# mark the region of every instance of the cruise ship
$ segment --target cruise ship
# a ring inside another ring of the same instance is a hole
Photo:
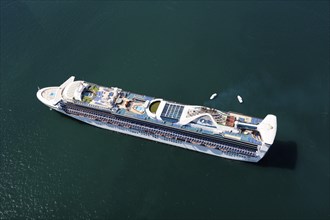
[[[60,86],[48,87],[39,89],[37,93],[37,98],[44,104],[50,108],[81,121],[85,122],[94,126],[126,134],[199,152],[229,159],[251,162],[257,162],[263,158],[273,143],[276,135],[277,127],[277,119],[275,115],[269,114],[263,119],[234,112],[227,112],[207,107],[195,105],[187,105],[175,102],[122,90],[121,88],[111,86],[107,87],[80,80],[76,80],[73,75]]]

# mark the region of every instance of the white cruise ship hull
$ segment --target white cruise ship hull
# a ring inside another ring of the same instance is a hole
[[[273,142],[276,134],[277,127],[276,116],[272,115],[268,115],[264,120],[247,116],[237,113],[224,113],[217,110],[199,106],[189,106],[124,91],[116,87],[102,87],[95,84],[89,84],[83,81],[74,81],[74,77],[71,77],[59,87],[49,87],[41,89],[37,92],[37,98],[44,104],[50,108],[71,117],[97,127],[129,135],[175,146],[182,148],[228,159],[252,162],[257,162],[262,159]]]
[[[215,149],[209,148],[195,144],[193,144],[186,142],[176,142],[172,139],[166,140],[151,136],[140,134],[142,133],[134,132],[126,128],[103,123],[98,121],[83,117],[76,116],[71,114],[68,114],[57,107],[48,105],[50,108],[68,116],[96,127],[113,131],[120,133],[129,135],[150,140],[157,142],[175,146],[182,148],[207,154],[224,158],[229,159],[242,161],[249,162],[257,162],[263,157],[257,157],[239,156],[237,153],[236,155],[232,153],[228,154],[225,152]]]

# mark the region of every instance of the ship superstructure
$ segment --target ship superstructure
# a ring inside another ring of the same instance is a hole
[[[162,99],[138,94],[123,90],[116,87],[106,87],[83,81],[75,81],[75,77],[72,76],[59,87],[49,87],[41,89],[37,92],[38,99],[50,108],[92,125],[103,128],[184,148],[213,155],[231,159],[253,162],[258,162],[266,153],[274,141],[277,129],[277,123],[276,116],[272,115],[268,115],[263,119],[232,112],[225,112],[215,109],[202,106],[190,105],[186,105]]]

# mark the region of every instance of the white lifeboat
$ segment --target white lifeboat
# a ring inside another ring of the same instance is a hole
[[[239,103],[243,103],[243,100],[241,96],[239,95],[237,95],[237,100],[238,98]]]
[[[210,100],[213,100],[217,95],[217,93],[215,93],[210,96]]]

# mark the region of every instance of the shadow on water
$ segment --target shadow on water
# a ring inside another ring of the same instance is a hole
[[[297,145],[295,142],[291,141],[275,141],[265,156],[257,165],[265,167],[274,167],[290,169],[294,169],[296,164],[297,156],[298,152],[297,151]]]

